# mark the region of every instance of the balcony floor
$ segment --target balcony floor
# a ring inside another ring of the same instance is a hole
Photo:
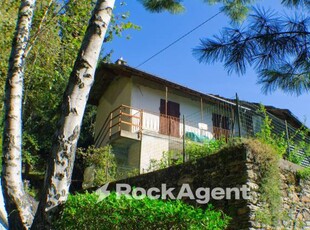
[[[110,141],[109,141],[112,145],[116,144],[121,147],[121,146],[124,147],[129,146],[132,144],[138,142],[136,141],[141,141],[141,139],[139,135],[139,133],[134,133],[124,130],[122,130],[115,133],[110,137]]]

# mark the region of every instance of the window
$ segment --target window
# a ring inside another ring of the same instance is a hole
[[[225,116],[218,114],[213,113],[212,116],[213,126],[216,127],[229,130],[230,129],[229,126],[229,118]]]
[[[176,137],[180,137],[180,133],[179,129],[180,123],[180,104],[171,101],[167,101],[167,105],[165,100],[161,98],[160,103],[160,109],[159,107],[160,113],[160,132],[161,134],[168,135]]]
[[[216,139],[218,139],[225,138],[226,142],[227,142],[230,135],[230,125],[229,118],[225,116],[218,114],[213,113],[212,115],[213,127],[213,134]]]

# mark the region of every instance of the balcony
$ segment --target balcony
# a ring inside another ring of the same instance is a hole
[[[116,142],[120,144],[130,143],[140,141],[143,134],[149,134],[178,139],[182,139],[185,130],[186,137],[197,140],[197,137],[203,137],[202,140],[223,137],[228,138],[229,134],[229,130],[225,130],[213,127],[213,132],[209,132],[207,124],[186,120],[184,125],[182,119],[175,117],[157,113],[149,112],[141,109],[137,109],[126,105],[122,105],[110,112],[102,126],[99,133],[95,139],[95,143],[96,147],[103,146],[109,143]]]
[[[108,116],[102,126],[99,133],[95,139],[95,147],[103,146],[107,144],[112,142],[116,142],[119,144],[124,144],[130,142],[138,141],[141,139],[142,125],[142,117],[143,113],[142,110],[137,110],[125,105],[122,105],[110,112]]]
[[[213,126],[213,134],[215,139],[220,139],[224,138],[226,141],[227,142],[231,135],[231,130],[218,127]]]

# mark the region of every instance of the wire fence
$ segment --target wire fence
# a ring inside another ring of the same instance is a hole
[[[260,105],[252,103],[238,101],[234,100],[234,102],[226,101],[228,102],[221,101],[216,105],[208,106],[204,111],[191,114],[185,117],[186,127],[191,127],[186,129],[186,137],[194,141],[202,142],[206,139],[214,138],[215,139],[224,138],[227,140],[236,137],[248,137],[246,138],[256,137],[262,131],[264,124],[265,116],[268,116],[270,120],[270,129],[273,137],[287,147],[287,152],[286,157],[303,166],[310,167],[310,158],[309,154],[310,142],[309,132],[305,126],[302,126],[298,128],[294,127],[290,122],[284,119],[281,119],[271,113],[267,110],[264,114],[261,110]],[[290,158],[290,153],[294,152],[294,156]],[[280,109],[276,111],[288,111]]]
[[[298,163],[309,168],[310,164],[310,157],[309,153],[310,141],[309,132],[306,127],[302,125],[298,128],[293,126],[290,121],[285,119],[281,119],[266,110],[266,116],[270,117],[271,123],[271,131],[276,137],[276,141],[280,142],[282,141],[284,145],[286,145],[287,152],[285,157],[295,163]],[[252,105],[252,110],[246,112],[246,113],[241,110],[240,114],[241,120],[241,127],[246,131],[245,135],[251,137],[256,136],[261,130],[264,123],[265,114],[261,113],[258,105]]]
[[[148,162],[155,160],[158,162],[168,153],[175,159],[182,157],[186,160],[189,156],[186,155],[186,144],[188,140],[201,144],[208,140],[224,138],[227,142],[230,138],[240,137],[250,138],[258,136],[264,125],[265,115],[271,119],[270,129],[272,137],[287,148],[286,158],[303,166],[310,167],[310,156],[307,155],[307,150],[310,145],[310,137],[300,130],[304,128],[297,128],[284,119],[281,119],[269,112],[261,113],[259,105],[245,102],[226,101],[222,100],[215,104],[206,104],[204,108],[183,116],[176,117],[152,113],[151,117],[145,110],[143,114],[144,119],[142,123],[143,127],[142,145],[141,152],[143,153],[141,165],[148,165]],[[144,168],[144,171],[152,171],[149,169]]]
[[[298,126],[290,113],[289,115],[287,110],[274,109],[279,112],[281,116],[276,116],[267,110],[264,114],[260,110],[260,105],[237,100],[231,100],[216,98],[213,103],[202,102],[200,108],[196,106],[188,110],[187,114],[172,113],[173,111],[162,113],[160,112],[156,113],[147,111],[140,109],[136,109],[123,105],[111,112],[98,135],[96,139],[96,147],[103,146],[107,144],[111,144],[121,166],[120,175],[126,175],[126,171],[140,171],[140,173],[152,171],[161,164],[165,164],[167,160],[172,161],[182,158],[185,162],[189,157],[186,153],[186,146],[188,142],[193,142],[202,144],[209,140],[218,139],[224,139],[227,141],[232,138],[239,137],[256,137],[263,129],[266,115],[271,119],[270,129],[273,138],[287,149],[286,158],[307,167],[310,167],[310,156],[307,155],[310,144],[309,132],[302,132],[307,129]],[[286,110],[286,116],[282,115]],[[287,120],[279,118],[280,117],[287,118]],[[154,168],[154,162],[158,165]]]

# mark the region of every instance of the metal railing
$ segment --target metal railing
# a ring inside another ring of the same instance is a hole
[[[263,114],[258,111],[260,106],[251,104],[248,109],[248,104],[239,103],[239,112],[236,116],[237,105],[226,105],[222,102],[217,106],[210,106],[205,110],[203,114],[196,112],[187,116],[183,120],[179,118],[158,113],[150,112],[141,109],[137,109],[126,105],[122,105],[111,111],[103,124],[98,135],[95,139],[96,146],[98,147],[107,144],[112,135],[123,130],[133,133],[149,132],[163,135],[162,138],[168,138],[170,142],[169,146],[172,146],[171,142],[175,141],[175,148],[178,149],[181,141],[184,136],[195,140],[199,139],[204,140],[213,138],[218,139],[225,138],[227,140],[234,137],[255,137],[261,131],[264,118]],[[282,120],[268,112],[266,113],[272,119],[272,133],[282,136],[290,142],[288,152],[290,150],[292,143],[299,143],[305,141],[309,146],[310,142],[309,136],[305,137],[294,134],[299,130]],[[216,127],[216,115],[221,115],[225,124],[221,127]],[[310,166],[310,160],[307,156],[301,163],[305,166]],[[306,155],[303,151],[297,151],[301,157]],[[203,128],[204,125],[208,128]],[[154,146],[156,149],[158,146]]]
[[[187,119],[184,127],[183,122],[180,118],[163,114],[151,112],[146,111],[141,109],[137,109],[130,106],[125,105],[121,105],[109,113],[102,126],[99,133],[95,139],[95,145],[98,147],[107,143],[111,136],[117,132],[124,130],[134,133],[145,131],[149,131],[154,133],[159,134],[170,136],[178,138],[182,138],[184,134],[189,133],[193,133],[199,136],[206,131],[198,127],[200,123],[196,122],[194,123],[188,120]],[[230,130],[219,128],[213,126],[213,131],[208,131],[208,135],[207,135],[209,139],[216,138],[224,138],[228,139],[231,134]]]
[[[215,139],[219,139],[223,138],[227,141],[230,138],[231,132],[229,129],[226,129],[218,127],[213,126],[213,134]]]
[[[95,143],[96,147],[98,147],[104,145],[111,137],[114,134],[121,131],[121,130],[125,130],[134,133],[141,132],[142,130],[143,113],[142,110],[138,110],[126,105],[121,105],[109,113],[109,114],[103,124],[96,138],[95,139]]]

